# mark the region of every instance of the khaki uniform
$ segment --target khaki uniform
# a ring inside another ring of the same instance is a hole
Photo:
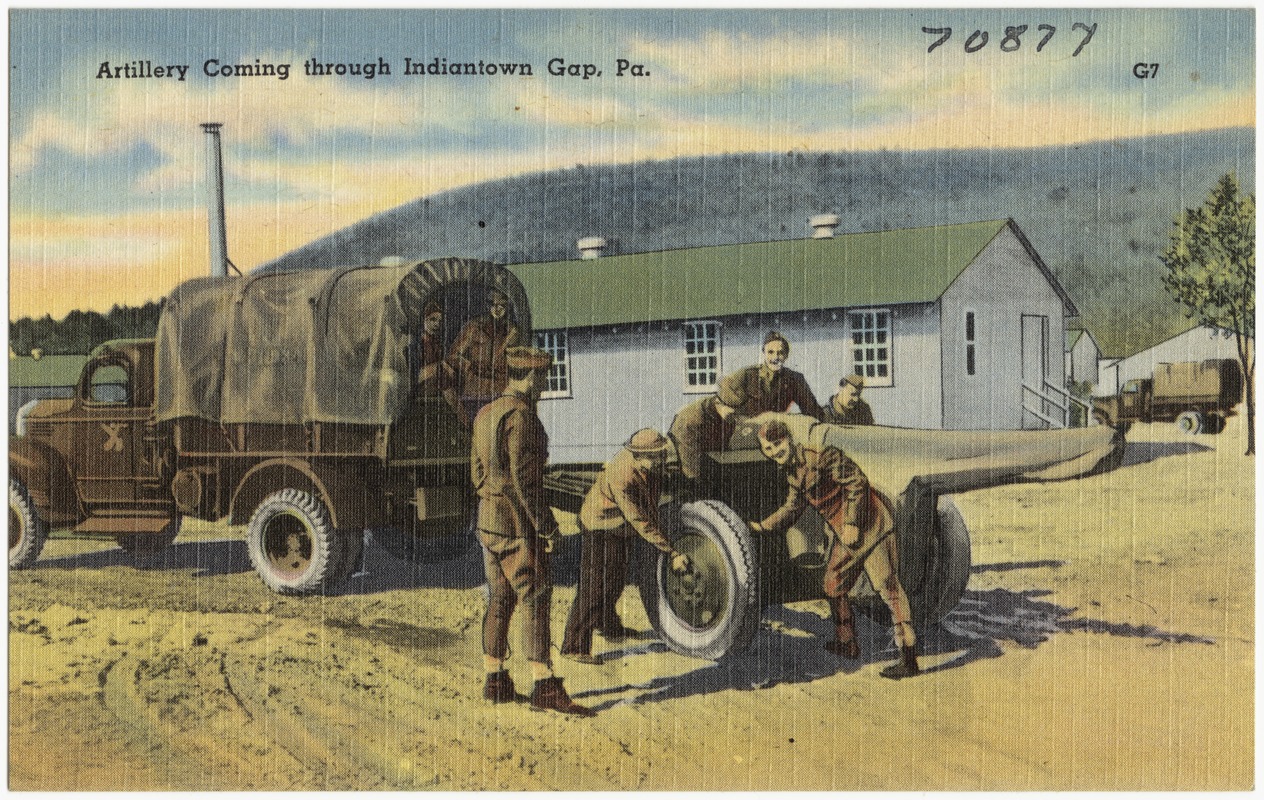
[[[471,319],[462,328],[450,352],[449,361],[458,370],[460,394],[471,418],[477,413],[478,409],[502,392],[509,381],[505,354],[506,348],[521,345],[521,330],[506,316],[497,321],[488,314]]]
[[[544,548],[544,538],[555,533],[556,524],[543,491],[543,476],[548,450],[548,437],[529,399],[506,393],[483,408],[475,420],[472,433],[471,478],[479,499],[477,522],[479,540],[483,546],[485,572],[491,596],[483,627],[484,654],[502,660],[508,655],[508,624],[517,604],[522,604],[524,614],[523,633],[525,655],[531,661],[550,664],[550,610],[552,587],[548,556]]]
[[[774,372],[763,365],[753,365],[725,376],[719,385],[717,395],[700,398],[683,407],[673,420],[668,433],[675,442],[682,474],[688,479],[695,480],[699,477],[703,457],[707,452],[724,450],[736,426],[736,420],[723,420],[715,408],[716,399],[735,410],[736,415],[751,417],[770,411],[786,412],[793,403],[804,414],[820,419],[823,413],[802,374],[786,368]]]
[[[727,376],[721,381],[717,394],[720,401],[733,408],[739,414],[749,418],[768,411],[786,412],[792,404],[798,406],[800,412],[820,420],[824,414],[802,374],[784,367],[775,372],[764,365],[754,365],[737,371]]]
[[[896,643],[902,647],[913,647],[915,640],[909,603],[898,576],[897,547],[890,501],[872,488],[860,467],[837,448],[827,447],[820,451],[800,447],[799,461],[787,467],[788,495],[782,506],[760,523],[766,531],[781,531],[793,524],[809,503],[822,515],[831,533],[823,585],[825,596],[834,602],[837,621],[852,624],[847,596],[860,576],[854,562],[858,555],[868,550],[862,565],[871,582],[891,611]],[[859,539],[853,543],[843,541],[845,525],[855,525],[860,531]]]
[[[584,534],[577,594],[569,616],[562,646],[562,653],[590,653],[592,636],[595,630],[616,631],[623,627],[617,613],[617,602],[625,587],[627,568],[632,543],[637,535],[662,552],[672,553],[671,544],[660,529],[658,506],[663,478],[656,472],[637,469],[633,452],[624,449],[607,463],[585,499],[579,515],[579,522]]]
[[[834,424],[859,426],[876,424],[870,407],[864,400],[858,398],[850,408],[840,411],[832,402],[825,407],[824,415],[819,419],[823,422]]]
[[[708,452],[724,449],[735,428],[733,424],[721,418],[715,408],[716,396],[710,395],[694,400],[679,410],[669,427],[669,436],[675,443],[681,471],[686,478],[694,480],[699,477],[703,457]]]
[[[423,333],[420,338],[420,346],[417,350],[415,361],[417,365],[417,390],[419,395],[425,397],[439,397],[447,390],[456,388],[456,382],[451,370],[445,362],[440,338]]]

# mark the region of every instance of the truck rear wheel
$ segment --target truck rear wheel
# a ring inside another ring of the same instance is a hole
[[[1204,418],[1200,412],[1193,410],[1189,410],[1179,414],[1175,421],[1176,426],[1184,433],[1188,435],[1196,435],[1202,432],[1204,427]]]
[[[266,497],[253,514],[248,527],[247,542],[251,563],[267,587],[279,593],[299,595],[315,593],[329,588],[340,579],[344,567],[343,548],[334,529],[328,509],[323,501],[309,492],[291,488],[276,492]]]
[[[11,477],[9,481],[9,569],[23,569],[33,566],[37,561],[48,534],[48,525],[38,514],[26,488],[21,481]]]
[[[666,555],[662,554],[638,575],[638,588],[649,619],[664,641],[672,650],[683,655],[714,660],[747,647],[753,638],[759,621],[757,552],[747,525],[730,507],[718,501],[706,500],[681,505],[679,525],[670,533],[674,549],[691,557],[694,566],[689,574],[679,575],[672,572]]]

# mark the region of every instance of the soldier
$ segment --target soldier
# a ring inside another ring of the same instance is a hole
[[[820,420],[824,414],[802,374],[784,367],[790,351],[789,341],[779,331],[769,331],[764,338],[762,350],[762,363],[741,369],[724,377],[720,383],[717,395],[700,399],[682,408],[673,421],[669,433],[676,444],[682,474],[690,481],[696,480],[700,471],[702,457],[708,450],[724,449],[738,422],[733,416],[750,418],[767,411],[786,412],[791,405],[797,405],[801,412]]]
[[[558,528],[544,497],[543,474],[549,441],[534,407],[546,383],[551,355],[533,348],[512,347],[506,353],[508,383],[503,394],[480,410],[472,430],[471,477],[480,501],[477,514],[478,537],[483,548],[485,572],[489,589],[489,603],[483,626],[483,650],[487,675],[483,696],[495,704],[520,700],[505,664],[508,653],[508,629],[515,606],[522,606],[524,651],[533,671],[534,685],[530,700],[531,708],[592,717],[596,712],[573,702],[551,669],[550,611],[552,590],[549,555]]]
[[[416,380],[417,393],[424,398],[441,396],[447,401],[463,424],[468,427],[471,422],[457,396],[457,383],[455,370],[443,357],[442,333],[444,318],[444,308],[433,300],[424,305],[422,335],[415,340],[413,364],[419,365]]]
[[[448,361],[458,369],[461,401],[468,417],[472,419],[481,407],[489,402],[503,391],[507,381],[505,354],[507,348],[523,344],[521,332],[509,314],[509,297],[502,291],[494,289],[488,293],[489,313],[471,319],[463,327],[453,345]]]
[[[758,433],[762,453],[784,469],[789,486],[788,496],[782,506],[762,521],[750,524],[754,532],[781,532],[794,523],[809,503],[821,514],[831,534],[822,589],[830,603],[837,639],[826,644],[828,650],[852,660],[862,655],[855,635],[853,614],[847,596],[863,569],[891,612],[895,641],[900,651],[900,661],[881,670],[882,676],[893,679],[916,676],[920,671],[915,650],[915,637],[908,600],[898,576],[897,549],[890,501],[871,487],[862,469],[836,447],[825,446],[818,452],[795,441],[785,423],[775,419],[762,424]]]
[[[569,615],[561,651],[563,657],[586,664],[602,664],[601,658],[591,654],[592,634],[598,630],[607,641],[619,641],[634,634],[622,624],[617,612],[617,602],[624,589],[630,550],[636,535],[669,556],[672,571],[685,574],[692,566],[688,555],[676,552],[660,529],[658,507],[666,459],[671,443],[656,430],[647,428],[636,432],[617,455],[607,463],[586,497],[579,515],[579,522],[583,535],[579,581],[575,600]]]
[[[852,374],[844,377],[839,384],[840,390],[832,397],[829,405],[825,410],[821,421],[833,424],[850,425],[874,425],[874,419],[870,406],[861,397],[865,381],[862,375]]]

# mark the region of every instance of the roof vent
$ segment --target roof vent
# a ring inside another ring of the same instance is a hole
[[[822,239],[833,238],[835,229],[840,223],[840,218],[837,214],[827,213],[812,216],[807,222],[813,230],[813,239]]]
[[[592,236],[579,239],[576,244],[581,254],[581,258],[587,260],[599,258],[602,254],[607,245],[606,239],[598,236]]]

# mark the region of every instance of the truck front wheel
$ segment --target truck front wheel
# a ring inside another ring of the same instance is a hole
[[[247,537],[248,550],[252,564],[266,585],[277,593],[298,595],[311,594],[327,589],[338,580],[342,558],[342,550],[327,507],[321,499],[308,492],[291,488],[272,493],[258,506],[249,523]]]
[[[1188,435],[1196,435],[1202,432],[1204,427],[1204,417],[1197,411],[1193,410],[1189,410],[1179,414],[1176,419],[1175,423],[1179,430]]]
[[[48,534],[48,525],[38,514],[25,487],[20,480],[10,477],[9,482],[9,569],[23,569],[33,566],[38,558]]]

